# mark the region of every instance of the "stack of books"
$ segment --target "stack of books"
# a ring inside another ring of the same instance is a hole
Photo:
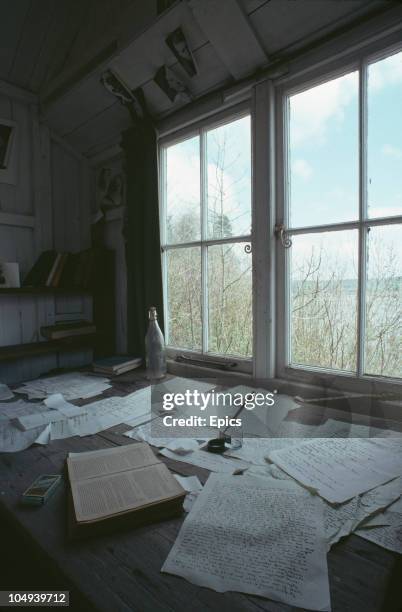
[[[60,322],[52,326],[45,326],[40,328],[42,336],[49,340],[59,340],[79,336],[84,336],[96,333],[96,324],[83,320]]]
[[[101,359],[93,363],[93,371],[99,373],[109,376],[116,376],[137,368],[142,365],[142,358],[138,357],[123,355],[118,355]]]
[[[69,533],[71,537],[84,537],[122,528],[131,528],[145,524],[168,519],[181,514],[183,510],[183,501],[186,493],[164,464],[156,457],[147,443],[134,443],[130,445],[80,453],[71,453],[66,461],[71,490],[69,498]]]

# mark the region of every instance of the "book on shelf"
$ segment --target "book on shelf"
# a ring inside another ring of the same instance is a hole
[[[96,324],[83,320],[78,321],[68,322],[61,322],[51,326],[45,326],[40,328],[42,336],[49,340],[56,340],[78,336],[87,335],[96,333]]]
[[[122,528],[130,528],[167,519],[181,514],[183,502],[186,493],[163,463],[155,455],[147,443],[135,443],[129,445],[79,453],[70,453],[67,459],[67,468],[70,485],[70,505],[68,515],[70,537],[79,537],[92,535]]]
[[[24,279],[22,285],[26,287],[36,287],[45,286],[57,258],[58,254],[55,250],[47,250],[42,253]]]
[[[76,253],[64,253],[53,250],[44,251],[39,257],[23,281],[23,286],[30,287],[40,287],[88,290],[92,289],[95,283],[101,281],[107,255],[104,249],[96,248],[92,248]]]
[[[117,355],[114,356],[103,358],[93,362],[93,371],[96,372],[109,375],[118,375],[129,371],[139,367],[142,365],[142,357],[137,357],[125,355]]]

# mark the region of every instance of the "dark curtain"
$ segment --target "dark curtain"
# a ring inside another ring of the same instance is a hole
[[[163,297],[159,224],[157,146],[155,130],[149,119],[142,119],[122,134],[122,146],[125,156],[127,208],[124,231],[126,247],[127,279],[128,351],[132,354],[144,357],[145,353],[145,336],[148,324],[148,308],[153,305],[157,308],[159,324],[163,332]]]

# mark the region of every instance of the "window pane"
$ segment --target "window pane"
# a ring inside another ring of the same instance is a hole
[[[247,235],[251,234],[251,148],[250,117],[248,116],[211,130],[206,133],[207,162],[207,195],[208,217],[208,237],[213,238]]]
[[[199,147],[199,138],[198,136],[166,148],[166,217],[167,231],[167,244],[188,242],[200,239],[200,170]]]
[[[209,324],[209,351],[213,353],[246,356],[252,355],[252,280],[251,275],[252,255],[245,252],[245,243],[216,245],[208,248],[208,302]]]
[[[290,221],[291,227],[302,227],[347,221],[357,219],[359,198],[358,191],[359,182],[358,167],[359,156],[358,151],[358,73],[354,72],[319,85],[289,98],[289,175]]]
[[[167,254],[167,271],[168,327],[168,345],[177,347],[200,350],[202,342],[201,307],[201,255],[199,247],[170,250]]]
[[[296,364],[351,371],[356,371],[357,301],[358,282],[357,278],[358,234],[356,230],[292,236],[290,301],[291,326],[291,362]]]
[[[368,237],[368,258],[366,300],[366,342],[365,369],[366,373],[394,377],[402,377],[402,225],[371,227]]]
[[[402,215],[402,118],[401,111],[402,89],[402,52],[368,66],[368,211],[370,218],[394,215]]]

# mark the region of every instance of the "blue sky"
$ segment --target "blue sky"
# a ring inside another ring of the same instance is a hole
[[[291,226],[296,227],[353,220],[358,217],[359,152],[358,139],[358,73],[354,72],[312,88],[290,97],[290,112]],[[368,195],[369,215],[373,217],[402,214],[402,52],[369,66],[368,93]]]

